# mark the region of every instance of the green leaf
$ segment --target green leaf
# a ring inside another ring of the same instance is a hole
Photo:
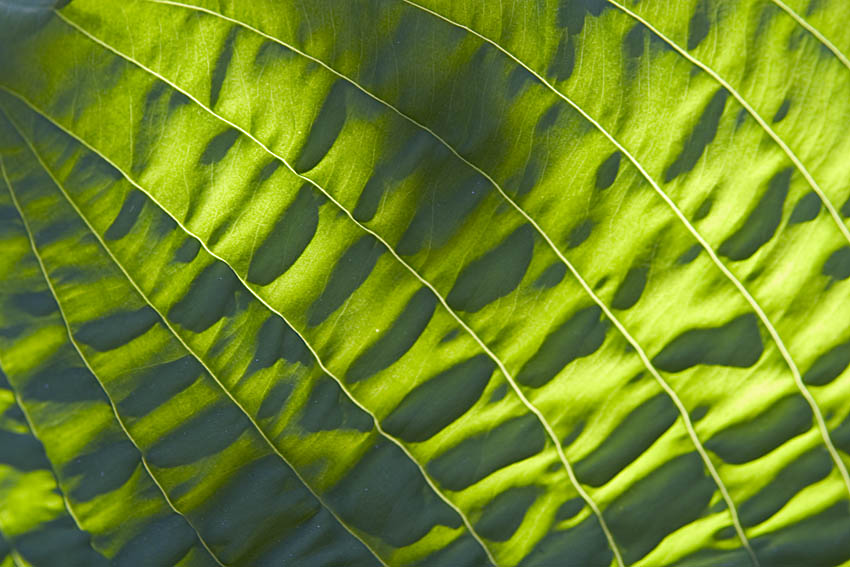
[[[850,565],[850,327],[850,202],[847,122],[850,118],[850,8],[841,0],[561,0],[482,2],[439,0],[271,1],[75,0],[0,4],[0,366],[0,566],[13,565],[607,566]]]

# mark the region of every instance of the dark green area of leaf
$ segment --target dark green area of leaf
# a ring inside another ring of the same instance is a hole
[[[524,67],[516,66],[510,73],[507,83],[507,90],[509,98],[514,98],[521,94],[530,86],[538,83],[538,79]]]
[[[549,567],[557,565],[594,566],[610,565],[613,555],[606,538],[595,516],[590,516],[577,525],[567,530],[550,532],[539,541],[519,565],[523,567]]]
[[[271,388],[264,398],[257,412],[257,419],[262,420],[275,417],[282,411],[284,406],[294,390],[294,386],[290,382],[280,381]]]
[[[413,255],[427,248],[435,249],[445,245],[451,236],[461,224],[463,220],[493,188],[483,176],[476,174],[460,182],[449,185],[441,184],[418,207],[413,219],[402,236],[396,248],[397,252],[402,255]]]
[[[808,222],[815,219],[821,210],[822,204],[820,197],[813,190],[799,200],[795,206],[789,219],[790,225]]]
[[[543,491],[540,487],[532,485],[517,487],[512,487],[499,494],[488,503],[482,512],[482,516],[475,526],[479,534],[486,539],[494,541],[508,541],[520,526],[528,510]]]
[[[179,427],[160,438],[147,452],[147,460],[156,467],[167,468],[190,464],[203,458],[220,452],[235,442],[249,426],[248,420],[236,405],[231,403],[210,406],[195,414],[184,422]]]
[[[644,24],[637,22],[625,36],[623,42],[623,49],[627,57],[634,59],[640,57],[644,53],[646,37],[649,31]]]
[[[659,437],[671,427],[678,417],[678,410],[666,394],[660,393],[643,403],[626,416],[595,450],[574,465],[575,476],[583,483],[595,487],[603,486],[650,447]]]
[[[158,81],[148,90],[142,110],[141,128],[160,132],[166,123],[169,116],[178,106],[182,99],[188,100],[184,95],[173,89],[166,82]],[[158,137],[150,135],[134,136],[134,146],[130,170],[134,175],[144,171],[148,165],[149,161],[157,146]],[[105,160],[97,160],[105,164]]]
[[[846,534],[850,532],[850,516],[846,502],[839,502],[822,512],[778,529],[771,533],[753,538],[751,543],[756,553],[761,559],[762,565],[808,565],[820,567],[832,567],[845,563],[850,557],[850,548],[847,544]]]
[[[446,489],[454,491],[462,490],[474,484],[499,469],[532,456],[542,451],[546,443],[546,437],[544,431],[534,415],[526,415],[506,421],[490,431],[467,438],[430,462],[427,467],[428,472]]]
[[[456,420],[473,406],[483,393],[495,368],[495,363],[484,354],[479,354],[440,373],[417,386],[406,395],[399,404],[382,422],[384,430],[391,435],[408,442],[419,442],[427,440]]]
[[[718,249],[718,254],[736,261],[744,260],[753,255],[756,251],[773,237],[781,221],[784,202],[787,196],[793,169],[787,168],[772,177],[767,189],[742,226],[722,243]]]
[[[365,379],[388,367],[401,358],[415,343],[431,319],[437,303],[437,299],[430,289],[422,287],[414,294],[401,313],[393,321],[392,325],[370,346],[354,361],[345,376],[348,381],[355,382]]]
[[[739,506],[739,515],[742,525],[748,527],[760,524],[775,514],[793,497],[807,486],[826,478],[833,468],[833,463],[828,453],[824,447],[817,447],[805,453],[785,468],[781,470],[771,482],[757,493]]]
[[[696,222],[703,219],[707,217],[711,210],[713,206],[714,202],[714,198],[710,196],[703,201],[694,213],[692,219],[695,223]]]
[[[690,413],[690,420],[694,423],[698,422],[704,418],[708,414],[709,406],[705,405],[700,405],[693,409]]]
[[[519,284],[523,278],[531,261],[534,247],[534,230],[529,224],[523,224],[496,246],[464,267],[446,298],[448,305],[455,310],[470,312],[478,311],[490,303],[512,292]]]
[[[558,25],[567,28],[570,34],[574,35],[580,33],[584,27],[586,17],[596,17],[600,16],[605,8],[610,7],[604,0],[562,0],[558,7]]]
[[[850,197],[848,197],[845,201],[841,207],[840,211],[841,215],[845,217],[845,218],[850,217]]]
[[[715,453],[727,463],[740,464],[752,461],[767,454],[789,440],[808,431],[812,426],[812,412],[805,400],[800,395],[790,395],[778,400],[762,413],[748,420],[733,424],[717,433],[704,443],[705,447]]]
[[[385,248],[377,239],[370,235],[365,235],[349,247],[335,265],[328,281],[321,294],[308,309],[308,325],[314,326],[322,323],[347,300],[368,277],[381,255],[385,252]]]
[[[70,217],[62,217],[51,221],[48,225],[41,228],[35,233],[34,238],[37,246],[41,249],[45,248],[64,238],[68,237],[70,233],[79,228],[74,218]]]
[[[342,390],[337,382],[329,377],[323,375],[314,386],[298,423],[302,427],[309,432],[330,431],[340,429],[352,429],[365,432],[372,430],[373,422],[370,416],[352,402]]]
[[[703,1],[695,11],[689,23],[687,46],[687,50],[693,50],[706,38],[710,30],[710,21],[707,16],[705,3]]]
[[[810,368],[805,372],[802,378],[805,383],[811,385],[820,386],[828,384],[841,375],[850,363],[850,341],[834,347],[824,354],[817,358]]]
[[[516,187],[515,193],[518,198],[528,193],[535,187],[543,173],[543,167],[538,159],[531,155],[526,165],[521,176],[514,176],[508,183],[508,188]]]
[[[243,465],[223,486],[219,486],[214,496],[205,500],[198,511],[198,528],[217,555],[227,565],[287,565],[340,564],[345,561],[373,565],[372,557],[362,544],[347,534],[326,509],[322,508],[292,471],[277,455],[270,454]]]
[[[201,333],[223,318],[234,314],[237,306],[237,296],[248,294],[239,280],[230,268],[222,262],[217,261],[206,267],[192,283],[186,295],[170,309],[168,315],[171,320],[196,333]]]
[[[94,380],[90,372],[87,368],[69,365],[58,361],[54,364],[46,364],[43,370],[39,370],[25,385],[22,392],[23,398],[41,401],[74,402],[80,402],[100,400],[104,399],[104,393]]]
[[[631,308],[636,304],[642,294],[646,284],[648,271],[648,266],[637,266],[630,268],[617,290],[610,306],[615,309],[624,310]]]
[[[18,308],[28,314],[37,317],[42,317],[58,311],[58,306],[53,296],[48,290],[40,291],[24,292],[15,294],[12,299],[12,303]]]
[[[77,481],[69,495],[74,499],[83,502],[89,501],[100,495],[108,493],[118,489],[125,484],[141,464],[139,452],[133,444],[126,439],[122,439],[101,445],[89,452],[79,455],[64,466],[63,475],[70,477],[76,477]]]
[[[700,244],[695,244],[690,247],[681,255],[677,258],[676,263],[680,265],[686,265],[694,261],[699,255],[703,249]]]
[[[464,535],[456,539],[446,546],[432,553],[421,561],[422,567],[443,567],[449,565],[460,567],[473,567],[490,566],[492,564],[484,553],[479,543],[470,535]]]
[[[148,522],[141,527],[140,532],[122,546],[110,564],[115,566],[128,567],[135,565],[177,565],[190,548],[197,544],[196,534],[182,517],[174,515],[165,515]]]
[[[136,223],[143,207],[147,201],[147,197],[140,191],[134,189],[124,201],[118,214],[104,234],[106,240],[118,240],[126,236]]]
[[[315,235],[318,226],[319,214],[319,202],[312,189],[305,184],[299,191],[296,197],[275,224],[271,232],[255,251],[250,263],[247,278],[249,282],[261,285],[267,285],[285,273],[302,254]]]
[[[41,469],[49,469],[50,465],[42,447],[32,435],[10,431],[5,429],[0,429],[0,464],[9,465],[22,472],[28,472]]]
[[[846,453],[850,453],[850,416],[848,416],[841,424],[830,433],[830,436],[835,446]]]
[[[347,91],[350,86],[344,80],[337,80],[333,85],[311,127],[306,141],[294,163],[294,168],[297,172],[302,173],[313,169],[330,150],[343,128],[347,117]]]
[[[694,129],[684,141],[681,153],[667,169],[665,173],[665,182],[669,182],[682,174],[692,170],[702,155],[707,145],[713,141],[716,135],[720,119],[729,93],[724,89],[718,89],[704,109],[700,118]]]
[[[745,549],[741,548],[730,550],[720,548],[706,547],[676,562],[671,564],[671,567],[716,567],[721,565],[724,567],[751,567],[753,563]],[[721,530],[725,536],[729,533],[728,526]]]
[[[136,385],[128,395],[117,403],[119,411],[126,415],[133,417],[141,417],[148,414],[191,385],[201,376],[205,373],[203,367],[197,359],[190,354],[178,359],[160,363],[135,373],[134,377]]]
[[[352,214],[359,222],[369,222],[377,212],[381,201],[395,184],[412,174],[419,165],[433,153],[442,149],[437,149],[433,136],[425,130],[419,130],[408,139],[391,158],[381,162],[361,192],[356,205]]]
[[[822,273],[838,280],[843,280],[850,277],[850,247],[845,246],[833,252],[824,264],[822,269]]]
[[[563,503],[558,509],[555,515],[556,521],[564,521],[574,517],[579,514],[586,504],[580,497],[575,497]]]
[[[551,77],[556,81],[565,81],[572,75],[575,65],[575,47],[573,43],[572,38],[569,34],[564,34],[559,42],[555,56],[547,69],[547,75]]]
[[[231,60],[233,56],[235,39],[237,34],[238,27],[232,26],[225,39],[222,47],[218,52],[218,56],[214,66],[211,80],[210,95],[210,107],[214,109],[218,101]]]
[[[191,237],[187,237],[175,253],[175,260],[180,263],[188,263],[194,260],[201,248],[200,241]]]
[[[46,567],[103,567],[120,564],[108,562],[106,558],[96,552],[92,547],[89,534],[80,530],[70,516],[63,516],[43,524],[36,530],[24,533],[15,538],[14,543],[16,551],[33,566]],[[2,552],[2,543],[0,543],[0,552]]]
[[[621,158],[621,154],[618,149],[612,153],[608,158],[606,158],[598,168],[596,173],[595,184],[596,189],[600,190],[604,190],[610,187],[616,179],[619,169]]]
[[[206,165],[212,165],[218,163],[224,158],[240,137],[240,132],[234,128],[229,128],[210,140],[200,158],[200,163]]]
[[[273,366],[278,360],[283,360],[291,364],[299,363],[305,366],[310,366],[313,362],[313,357],[303,340],[282,318],[276,315],[270,315],[261,327],[257,337],[255,353],[245,374],[249,376],[255,372]]]
[[[429,532],[435,524],[457,528],[463,524],[461,518],[426,485],[420,471],[398,447],[388,442],[382,442],[367,453],[340,481],[330,492],[329,499],[335,505],[342,518],[368,533],[376,535],[394,546],[400,547],[411,544]],[[356,491],[358,498],[350,497]]]
[[[83,324],[75,334],[77,340],[101,352],[110,351],[126,344],[145,333],[161,320],[158,315],[149,305],[134,311],[123,311]]]
[[[787,115],[790,108],[791,102],[790,98],[785,98],[777,110],[772,119],[772,122],[775,123],[781,122]]]
[[[738,317],[727,323],[718,327],[693,329],[686,331],[668,343],[652,361],[657,368],[669,372],[680,372],[697,365],[720,365],[740,367],[750,367],[758,361],[763,351],[763,345],[756,316],[750,313]]]
[[[670,460],[640,480],[611,503],[603,513],[616,541],[620,544],[625,563],[630,564],[642,558],[665,538],[679,528],[696,520],[704,514],[717,488],[713,480],[705,473],[702,460],[697,453],[688,453]]]
[[[558,328],[547,336],[540,348],[520,370],[516,378],[519,383],[531,387],[537,388],[546,384],[568,364],[574,360],[591,354],[600,348],[604,341],[608,325],[607,320],[602,318],[602,311],[598,306],[594,305],[578,311]]]
[[[535,281],[533,285],[538,288],[547,289],[554,287],[562,281],[566,273],[567,268],[565,264],[559,261],[554,263],[547,267],[541,275]]]
[[[567,246],[568,249],[576,248],[588,239],[593,229],[595,223],[590,219],[585,219],[579,223],[573,228],[568,237]]]

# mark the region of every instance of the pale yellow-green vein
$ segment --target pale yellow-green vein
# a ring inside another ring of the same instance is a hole
[[[791,8],[782,0],[772,0],[772,2],[794,19],[798,24],[805,29],[834,54],[834,56],[850,71],[850,59],[821,32]]]
[[[55,482],[56,490],[61,498],[65,509],[78,529],[84,532],[86,531],[81,521],[74,511],[65,491],[62,487],[52,462],[48,458],[49,471]],[[19,393],[13,384],[9,380],[9,386],[16,404],[24,418],[30,435],[40,443],[42,443],[37,434],[34,423],[28,410],[20,397]],[[5,165],[0,155],[0,171],[4,184],[8,185],[7,181],[8,177],[5,170]],[[2,360],[0,360],[0,372],[6,373],[4,369]],[[89,545],[96,554],[97,552],[89,541]],[[0,534],[2,534],[2,526],[0,526]]]
[[[496,364],[524,406],[536,416],[555,446],[559,457],[575,489],[592,510],[597,518],[610,544],[619,565],[623,566],[621,553],[614,542],[613,537],[597,505],[577,480],[560,442],[548,421],[538,408],[531,403],[519,387],[501,360],[456,313],[432,284],[423,277],[409,264],[378,234],[355,219],[353,215],[327,191],[311,179],[299,173],[282,157],[269,148],[245,129],[220,115],[205,105],[195,97],[158,73],[104,42],[57,11],[59,17],[90,39],[170,85],[213,116],[242,133],[271,155],[277,159],[295,175],[314,186],[341,210],[355,224],[381,242],[396,260],[424,285],[430,289],[448,312]],[[483,546],[483,541],[476,537]]]
[[[56,484],[57,491],[62,499],[64,507],[79,530],[86,531],[81,521],[74,511],[65,491],[62,487],[52,462],[48,459],[50,466],[49,470]],[[28,410],[20,397],[19,393],[13,384],[9,380],[9,385],[15,401],[23,416],[31,435],[41,443],[36,431],[35,425]],[[0,169],[3,173],[4,183],[6,178],[5,167],[1,156],[0,159]],[[2,360],[0,360],[0,371],[4,372]]]
[[[111,165],[130,183],[148,197],[188,235],[197,240],[207,253],[229,267],[245,289],[267,309],[283,320],[302,340],[322,370],[338,383],[345,395],[358,407],[370,416],[378,433],[401,449],[419,470],[428,485],[438,497],[459,514],[466,528],[482,547],[495,566],[495,560],[484,542],[474,529],[466,514],[439,489],[423,467],[401,441],[387,433],[381,426],[375,414],[360,402],[345,385],[324,363],[316,350],[303,334],[295,328],[281,312],[272,306],[250,286],[243,276],[238,273],[228,261],[213,251],[202,238],[194,233],[161,204],[152,194],[115,163],[86,141],[54,120],[47,114],[22,95],[4,87],[0,86],[4,90],[17,98],[33,110]],[[328,508],[334,516],[335,512]],[[309,489],[313,490],[302,480]]]
[[[190,354],[200,363],[207,373],[230,400],[239,408],[270,448],[295,474],[322,506],[326,508],[337,521],[366,547],[382,564],[386,565],[380,557],[355,531],[348,527],[336,513],[324,500],[305,480],[268,437],[267,435],[244,407],[232,394],[212,371],[205,362],[185,341],[176,331],[171,324],[141,289],[123,265],[117,258],[88,220],[49,168],[44,162],[30,141],[19,131],[32,152],[63,195],[98,241],[104,250],[139,295],[157,314],[164,324],[185,349]]]
[[[743,97],[726,81],[712,69],[691,55],[680,46],[668,38],[649,22],[624,6],[613,0],[605,0],[644,25],[683,57],[710,75],[737,100],[783,150],[818,195],[846,239],[850,244],[850,233],[837,211],[796,155]],[[843,480],[849,495],[850,493],[850,475],[847,468],[833,443],[822,413],[816,401],[802,379],[800,371],[775,327],[755,299],[735,277],[734,281],[745,296],[769,332],[790,369],[796,385],[811,409],[824,442]]]
[[[688,434],[717,486],[730,512],[736,532],[756,565],[758,561],[744,532],[739,520],[736,507],[727,489],[697,435],[687,410],[681,400],[651,362],[645,351],[635,338],[627,331],[622,323],[594,291],[539,224],[513,199],[504,190],[489,174],[463,156],[441,136],[425,125],[405,113],[389,102],[373,93],[355,80],[340,72],[325,62],[295,47],[240,20],[203,7],[183,3],[171,0],[145,0],[152,3],[170,5],[209,14],[241,27],[278,44],[318,64],[336,76],[348,82],[367,95],[417,127],[427,132],[459,159],[469,167],[483,176],[493,185],[503,199],[522,215],[544,239],[550,247],[578,281],[583,289],[613,323],[618,330],[635,349],[644,365],[672,400],[678,409]]]
[[[400,0],[468,31],[497,48],[533,75],[543,84],[577,111],[615,145],[639,171],[708,254],[712,261],[735,286],[742,295],[765,326],[779,349],[794,378],[795,383],[814,412],[821,436],[844,481],[848,493],[850,493],[850,477],[833,444],[818,406],[808,390],[802,382],[799,371],[778,333],[759,304],[739,280],[720,259],[712,247],[696,229],[679,208],[633,155],[597,121],[565,94],[556,88],[546,79],[510,52],[492,40],[464,25],[453,21],[440,14],[409,0]]]
[[[152,471],[143,452],[121,418],[114,403],[100,379],[92,368],[79,345],[76,341],[59,297],[55,290],[45,265],[38,250],[31,229],[15,194],[14,189],[7,176],[2,158],[0,158],[0,166],[15,209],[20,217],[30,243],[31,248],[47,285],[56,302],[61,317],[71,343],[86,368],[97,381],[109,401],[113,413],[120,428],[139,453],[141,462],[149,477],[161,492],[167,504],[174,512],[182,517],[193,530],[199,541],[216,563],[223,567],[227,567],[215,554],[203,538],[198,530],[188,517],[176,507]],[[17,133],[26,141],[19,129]],[[10,123],[17,129],[16,125],[9,119]]]

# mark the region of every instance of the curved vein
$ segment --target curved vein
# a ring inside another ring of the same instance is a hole
[[[91,232],[96,238],[108,255],[140,296],[157,314],[171,333],[182,345],[200,364],[226,395],[243,413],[276,455],[294,472],[304,486],[308,489],[324,508],[328,510],[340,524],[364,545],[378,560],[382,565],[386,565],[378,554],[350,528],[343,521],[336,513],[313,489],[273,443],[258,424],[244,407],[223,384],[202,359],[183,339],[159,310],[140,288],[132,277],[107,246],[100,235],[93,227],[68,194],[64,188],[44,162],[29,140],[18,129],[19,133],[39,162],[66,199],[72,206]]]
[[[436,495],[459,515],[466,528],[483,549],[494,566],[498,564],[483,540],[477,533],[465,513],[440,490],[422,466],[402,442],[385,431],[374,413],[361,403],[349,390],[341,379],[326,366],[313,346],[301,332],[297,330],[281,312],[272,306],[252,288],[244,278],[222,257],[210,249],[205,241],[186,227],[184,223],[175,217],[149,192],[113,161],[76,134],[54,120],[22,95],[4,86],[0,86],[4,90],[17,98],[38,114],[115,168],[129,183],[142,192],[167,215],[189,236],[197,240],[207,253],[228,267],[244,288],[267,309],[282,319],[301,339],[313,356],[322,371],[336,381],[349,400],[369,416],[379,434],[401,449],[408,458],[420,472],[428,485]],[[324,503],[294,468],[289,465],[305,485],[341,524],[356,537],[360,538],[346,526],[333,510]],[[279,456],[289,464],[249,415],[245,412],[248,417]],[[386,566],[382,559],[373,551],[381,563]],[[167,326],[167,319],[160,315]]]
[[[792,150],[735,88],[710,67],[694,57],[655,27],[648,21],[615,0],[605,0],[610,4],[645,26],[654,34],[666,43],[688,61],[708,74],[736,99],[783,151],[802,175],[810,186],[818,195],[846,240],[850,243],[850,232],[831,201],[826,195],[805,166]]]
[[[36,245],[34,237],[28,222],[18,201],[12,185],[7,177],[2,158],[0,158],[0,167],[14,206],[22,221],[32,250],[47,285],[55,300],[70,341],[83,363],[91,374],[95,378],[109,401],[111,408],[116,420],[123,432],[139,453],[141,462],[151,480],[159,489],[169,507],[177,514],[182,517],[195,533],[199,541],[217,564],[222,567],[227,567],[215,554],[205,541],[196,527],[187,516],[178,510],[151,470],[142,450],[125,425],[119,414],[115,405],[103,384],[85,357],[74,336],[58,294],[56,292]],[[15,129],[23,137],[15,124],[9,119]]]
[[[428,133],[466,165],[487,179],[490,184],[497,190],[501,197],[531,224],[577,280],[583,289],[604,313],[636,351],[644,365],[677,407],[688,434],[719,490],[730,512],[736,533],[749,554],[754,565],[759,566],[758,561],[740,523],[736,507],[724,483],[698,437],[686,408],[676,393],[654,366],[643,348],[604,302],[592,289],[587,282],[544,230],[489,174],[459,153],[451,144],[429,127],[405,113],[389,102],[375,94],[350,77],[335,69],[324,61],[304,52],[290,44],[247,23],[206,8],[171,0],[144,0],[152,3],[174,6],[208,14],[234,24],[282,46],[318,64],[333,74],[349,83],[374,100],[378,102],[418,128]]]
[[[792,373],[796,386],[805,399],[813,413],[823,441],[844,482],[848,494],[850,494],[850,476],[830,437],[829,432],[819,407],[802,380],[801,374],[779,334],[759,304],[739,280],[720,259],[711,246],[690,222],[684,214],[632,154],[596,120],[563,93],[554,87],[550,82],[496,42],[462,24],[453,21],[440,14],[409,0],[401,1],[427,12],[449,23],[466,30],[492,45],[525,69],[577,111],[617,147],[638,170],[673,211],[678,218],[706,252],[714,263],[735,286],[762,322],[778,348],[782,356]],[[848,228],[839,220],[839,226],[845,234]],[[654,30],[649,24],[645,23],[648,28]],[[613,0],[606,0],[618,6]],[[619,8],[628,12],[624,7]]]
[[[622,556],[598,507],[578,481],[555,432],[540,410],[529,401],[503,363],[475,332],[450,307],[444,298],[431,283],[422,276],[409,264],[378,234],[355,219],[352,213],[347,209],[327,191],[311,179],[299,173],[281,156],[276,153],[245,129],[213,111],[192,95],[161,75],[94,36],[86,30],[57,11],[54,11],[61,19],[90,39],[152,75],[186,96],[201,108],[214,117],[245,135],[271,156],[277,159],[294,175],[315,187],[340,209],[350,220],[364,231],[370,234],[384,246],[396,260],[424,285],[429,288],[446,310],[480,347],[495,363],[525,407],[535,415],[554,444],[560,459],[576,491],[591,509],[597,518],[620,567],[624,566]],[[482,541],[476,536],[479,541],[483,545]]]
[[[48,457],[49,471],[56,484],[56,490],[62,499],[65,509],[79,530],[91,536],[90,532],[84,528],[82,523],[74,511],[65,491],[62,487],[53,462]],[[25,406],[16,387],[12,384],[10,379],[8,384],[15,402],[22,414],[32,437],[37,440],[47,454],[43,443],[36,433],[36,428],[29,412]],[[8,187],[9,186],[4,164],[1,156],[0,158],[0,172]],[[94,546],[89,538],[89,546],[96,554],[100,555],[100,553]],[[2,360],[0,360],[0,371],[5,372],[2,367]]]
[[[850,242],[850,233],[829,199],[825,195],[805,167],[787,145],[733,87],[713,70],[692,56],[647,21],[614,0],[605,0],[645,26],[684,57],[714,78],[722,86],[740,103],[785,152],[811,186],[817,193],[835,221],[845,238]],[[799,370],[786,346],[773,325],[753,296],[746,292],[746,296],[776,343],[783,357],[791,370],[795,383],[809,405],[814,415],[825,444],[841,475],[850,494],[850,475],[832,441],[820,408],[803,381]],[[742,284],[739,289],[746,291]]]
[[[47,461],[50,466],[50,472],[53,477],[56,484],[57,491],[61,497],[65,508],[79,530],[88,533],[73,510],[65,491],[61,485],[52,461],[48,457]],[[16,404],[20,410],[25,420],[30,433],[44,448],[44,445],[36,434],[36,431],[34,423],[17,390],[10,380],[9,385]],[[7,178],[2,157],[0,157],[0,170],[5,181]],[[2,361],[0,361],[0,371],[6,372],[2,368]],[[92,544],[92,549],[97,553],[99,553]]]
[[[846,67],[850,70],[850,59],[822,33],[816,28],[791,8],[782,0],[772,0],[772,2],[794,19],[797,23],[811,34],[836,56],[836,58]]]

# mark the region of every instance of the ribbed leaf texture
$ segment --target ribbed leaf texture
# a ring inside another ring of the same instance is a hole
[[[339,0],[2,0],[0,15],[0,566],[397,566],[401,567],[850,566],[850,60],[850,4],[845,0]]]

